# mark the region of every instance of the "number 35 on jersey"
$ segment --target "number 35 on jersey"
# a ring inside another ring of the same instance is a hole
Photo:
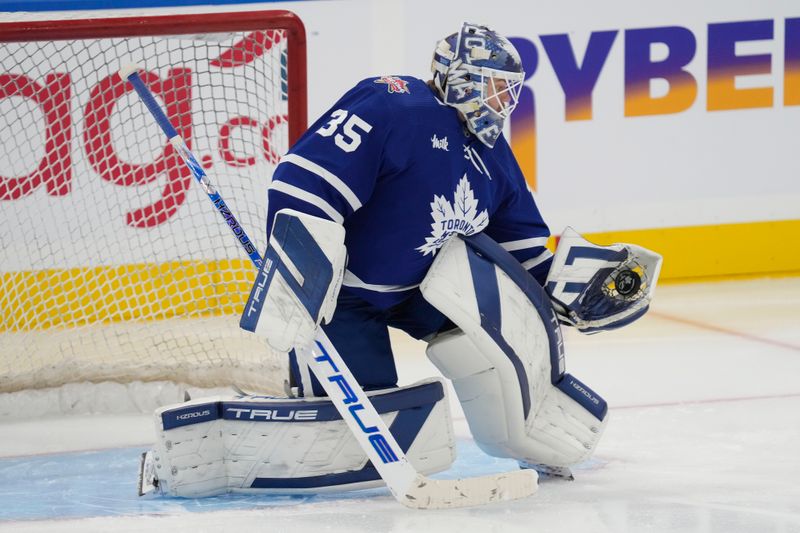
[[[316,132],[324,137],[329,137],[335,134],[334,139],[336,146],[348,153],[356,150],[361,143],[362,138],[360,130],[365,134],[371,132],[372,126],[357,115],[355,114],[349,114],[347,110],[339,109],[331,112],[331,120]],[[337,133],[340,125],[342,125],[341,132]]]

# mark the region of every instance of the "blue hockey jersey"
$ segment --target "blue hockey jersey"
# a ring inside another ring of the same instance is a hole
[[[344,224],[349,259],[342,288],[385,310],[406,298],[421,283],[437,252],[447,239],[458,233],[468,235],[483,231],[510,252],[543,284],[553,255],[544,247],[549,234],[506,139],[501,136],[493,148],[488,148],[464,128],[455,109],[442,103],[424,81],[411,77],[386,76],[364,80],[348,92],[301,137],[276,168],[268,193],[267,233],[276,212],[286,207]]]

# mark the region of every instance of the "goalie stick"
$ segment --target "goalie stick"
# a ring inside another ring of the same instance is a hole
[[[491,475],[453,480],[431,479],[417,472],[360,386],[323,330],[318,327],[313,345],[296,349],[299,360],[309,366],[360,445],[396,499],[408,508],[437,509],[464,507],[526,497],[538,490],[536,471],[527,469]],[[119,70],[120,78],[131,83],[160,127],[217,209],[257,268],[262,264],[260,255],[207,176],[195,157],[171,123],[139,75],[137,65],[128,65]]]

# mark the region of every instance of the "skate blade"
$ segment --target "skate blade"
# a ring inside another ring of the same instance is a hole
[[[153,450],[142,453],[140,460],[138,479],[138,494],[140,497],[155,492],[158,488],[158,481],[155,476],[155,469],[152,451]]]

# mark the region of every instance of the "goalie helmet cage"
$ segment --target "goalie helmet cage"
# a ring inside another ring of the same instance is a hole
[[[123,64],[138,63],[143,80],[164,106],[170,119],[225,195],[226,201],[261,252],[265,248],[266,187],[279,158],[306,128],[306,53],[304,24],[292,12],[262,11],[50,21],[0,22],[0,222],[3,228],[0,256],[0,393],[54,387],[77,382],[131,382],[170,381],[198,387],[236,386],[269,392],[281,391],[286,357],[271,352],[264,341],[238,329],[238,318],[256,273],[207,199],[130,87],[115,74]]]

